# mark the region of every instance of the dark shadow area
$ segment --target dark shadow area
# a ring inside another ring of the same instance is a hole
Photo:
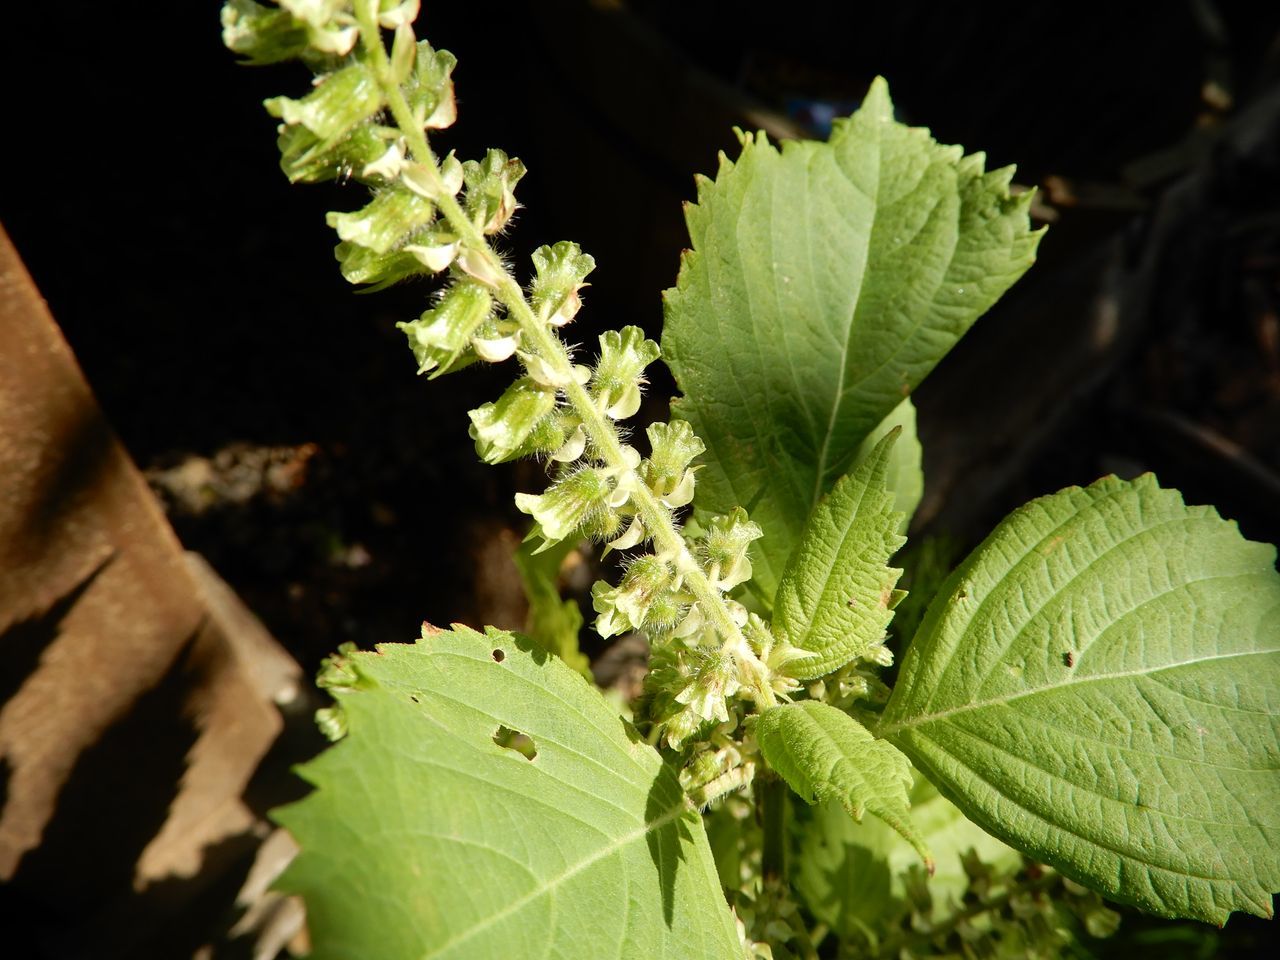
[[[8,799],[8,786],[12,773],[13,768],[6,756],[0,756],[0,812],[1,814]]]
[[[669,929],[673,923],[675,886],[677,873],[684,858],[683,845],[693,841],[682,814],[646,834],[646,843],[657,874],[662,897],[663,917]],[[675,769],[665,762],[648,793],[644,821],[649,824],[668,816],[673,809],[682,808],[686,802]]]
[[[235,906],[235,899],[251,868],[260,840],[250,833],[227,838],[204,849],[200,873],[194,878],[165,880],[151,885],[138,897],[137,911],[147,916],[151,926],[146,932],[145,956],[160,958],[191,958],[203,944],[215,943],[217,960],[234,960],[253,957],[251,938],[226,939],[226,933],[243,912]],[[139,956],[134,947],[117,955],[122,957]]]
[[[254,814],[265,821],[269,810],[300,800],[311,792],[311,787],[292,771],[294,767],[315,757],[330,745],[330,741],[322,734],[313,719],[315,711],[321,704],[320,696],[304,696],[281,710],[284,721],[283,729],[262,758],[244,791],[242,799]]]
[[[0,634],[0,651],[5,661],[5,670],[0,672],[0,707],[12,699],[35,671],[44,652],[59,635],[62,622],[95,580],[113,560],[115,554],[106,557],[83,578],[44,611],[27,619],[13,623]]]
[[[541,666],[545,664],[549,655],[545,647],[538,644],[526,635],[519,633],[510,634],[511,639],[519,650],[529,655],[537,665]],[[505,657],[500,658],[496,655],[497,647],[495,650],[494,661],[500,663]]]
[[[46,826],[40,846],[24,855],[11,882],[0,893],[10,930],[16,925],[32,932],[44,952],[37,956],[106,958],[136,956],[158,920],[147,912],[147,898],[138,898],[133,891],[134,868],[141,853],[166,820],[198,733],[184,706],[190,683],[186,674],[193,633],[158,684],[136,700],[132,708],[79,757],[59,795],[55,812]]]
[[[35,479],[37,486],[36,500],[30,503],[18,529],[18,538],[36,547],[44,544],[66,517],[81,506],[87,494],[97,487],[104,472],[111,464],[114,436],[110,427],[88,395],[79,403],[56,422],[42,425],[53,435],[43,439],[45,451],[55,451],[62,457],[55,463],[42,463]],[[78,398],[79,394],[71,390],[70,395]],[[62,384],[62,390],[67,391],[68,385]]]

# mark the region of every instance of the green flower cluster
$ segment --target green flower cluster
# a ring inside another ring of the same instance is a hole
[[[535,455],[552,463],[553,479],[543,494],[518,494],[516,506],[533,518],[543,549],[567,538],[590,537],[612,550],[634,551],[617,586],[595,585],[596,628],[605,638],[636,629],[648,635],[654,652],[650,719],[667,744],[678,749],[693,739],[701,767],[712,757],[716,769],[697,774],[699,787],[735,770],[750,775],[753,753],[726,746],[751,704],[764,709],[799,688],[786,666],[801,653],[776,641],[765,622],[730,597],[751,575],[750,546],[762,533],[741,508],[686,532],[676,516],[693,501],[702,442],[684,420],[648,427],[648,457],[626,442],[618,424],[639,411],[647,367],[659,358],[659,347],[635,326],[603,334],[594,364],[573,363],[558,331],[575,318],[594,261],[570,241],[542,247],[533,256],[534,278],[522,290],[486,239],[506,227],[518,206],[514,190],[526,170],[519,160],[492,149],[479,161],[435,157],[426,133],[449,127],[456,117],[452,55],[417,41],[412,29],[418,0],[281,0],[273,8],[248,0],[231,0],[223,9],[224,41],[255,64],[300,58],[318,73],[311,92],[300,98],[274,97],[264,104],[279,123],[281,167],[291,181],[356,180],[371,188],[371,200],[358,211],[329,213],[327,221],[338,235],[337,258],[348,281],[378,288],[418,275],[442,275],[445,282],[434,303],[416,319],[401,323],[421,373],[436,377],[475,363],[518,359],[523,374],[497,399],[470,412],[470,431],[480,458],[492,464]],[[389,54],[380,31],[395,31]]]

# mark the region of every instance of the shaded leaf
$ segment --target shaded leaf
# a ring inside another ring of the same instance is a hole
[[[817,805],[800,832],[793,873],[794,885],[812,914],[843,938],[866,937],[874,942],[897,928],[910,908],[904,878],[912,868],[919,869],[918,853],[893,829],[875,818],[855,824],[839,805],[831,802]],[[1002,870],[1014,870],[1023,863],[1021,855],[968,820],[924,778],[919,775],[910,793],[911,819],[936,860],[936,870],[926,884],[941,914],[962,902],[971,882],[962,865],[961,856],[973,849],[983,862]]]
[[[854,469],[867,460],[881,440],[896,428],[900,428],[898,438],[891,447],[885,475],[885,484],[894,497],[893,508],[902,514],[899,532],[904,534],[923,496],[924,488],[924,476],[922,466],[923,453],[917,430],[917,417],[915,405],[907,398],[891,411],[863,440],[854,459]]]
[[[513,557],[529,604],[526,632],[539,645],[561,657],[569,666],[590,680],[590,661],[579,649],[579,634],[584,620],[576,600],[561,598],[559,587],[559,571],[567,556],[577,548],[577,542],[567,538],[541,553],[536,552],[538,541],[524,540]]]

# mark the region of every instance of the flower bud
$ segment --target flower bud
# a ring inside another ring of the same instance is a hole
[[[493,302],[489,293],[483,286],[467,280],[460,280],[446,290],[437,306],[423,313],[418,320],[396,325],[408,335],[411,348],[419,364],[419,373],[434,371],[433,377],[458,369],[475,333],[490,318]]]
[[[352,689],[359,683],[359,676],[351,662],[350,656],[357,649],[354,643],[343,643],[335,654],[324,658],[316,678],[316,685],[322,689]]]
[[[266,8],[250,0],[228,0],[221,9],[222,36],[224,45],[230,50],[247,58],[248,63],[258,65],[274,63],[301,56],[310,46],[307,25],[299,21],[286,10]]]
[[[650,605],[655,597],[664,592],[671,582],[671,570],[665,562],[653,555],[644,555],[635,559],[628,567],[619,585],[618,593],[614,603],[618,610],[626,616],[633,628],[640,629],[645,625]]]
[[[691,709],[687,708],[678,712],[664,722],[663,729],[663,738],[672,749],[680,749],[684,742],[698,732],[705,721]]]
[[[469,218],[480,226],[486,234],[497,233],[504,227],[517,207],[513,188],[526,172],[523,162],[515,158],[509,158],[504,151],[490,148],[483,161],[466,161],[463,165],[463,175],[466,188],[465,203]]]
[[[365,207],[353,212],[329,212],[326,217],[327,224],[335,229],[341,239],[367,248],[378,254],[385,254],[411,234],[430,223],[435,214],[434,205],[398,184],[376,193],[374,197]]]
[[[445,195],[455,196],[462,186],[462,166],[451,151],[442,163],[438,172],[425,164],[414,162],[405,163],[402,168],[401,175],[404,185],[426,199],[436,201]]]
[[[671,497],[676,500],[684,499],[682,503],[667,503],[673,508],[687,504],[692,497],[693,473],[689,463],[705,451],[705,446],[687,421],[675,420],[669,423],[654,423],[646,430],[652,452],[640,469],[642,479],[658,498]]]
[[[673,636],[681,639],[693,636],[703,629],[705,619],[700,604],[695,602],[689,606],[683,617],[675,627]]]
[[[320,79],[313,91],[300,100],[278,97],[267,100],[264,104],[271,115],[281,119],[288,125],[301,125],[318,137],[326,149],[337,143],[349,130],[376,114],[383,106],[381,91],[372,71],[357,61]]]
[[[378,10],[378,24],[385,29],[395,30],[402,26],[410,24],[417,18],[420,10],[420,0],[380,0]]]
[[[585,286],[584,279],[595,267],[594,259],[581,251],[577,244],[562,240],[555,245],[539,247],[532,255],[536,275],[531,287],[531,303],[538,315],[555,326],[563,326],[574,318],[581,304],[578,292]]]
[[[593,608],[598,615],[595,621],[595,630],[602,639],[620,635],[632,629],[630,621],[626,614],[619,610],[615,604],[619,592],[618,588],[609,586],[605,581],[596,581],[591,588]]]
[[[385,254],[377,254],[361,246],[343,241],[338,244],[335,251],[344,279],[353,284],[370,284],[366,289],[370,291],[383,289],[410,276],[422,274],[425,270],[417,258],[402,251],[396,251]]]
[[[660,355],[659,347],[654,341],[646,339],[643,330],[635,326],[628,326],[619,331],[608,331],[599,338],[601,352],[593,373],[591,390],[596,406],[614,419],[624,419],[633,415],[640,406],[640,387],[643,382],[643,370]]]
[[[435,51],[427,41],[419,41],[412,72],[402,88],[411,110],[420,126],[432,129],[440,129],[450,126],[456,118],[456,106],[451,75],[457,60],[449,51]]]
[[[581,528],[583,535],[595,542],[607,542],[617,536],[622,524],[622,519],[616,510],[608,509],[607,499],[605,506],[587,517]]]
[[[556,405],[556,393],[525,377],[518,380],[495,402],[488,403],[468,413],[472,423],[470,434],[476,443],[476,450],[481,459],[490,464],[500,463],[523,456],[531,436],[540,422],[552,414]]]
[[[428,244],[407,244],[401,248],[403,252],[411,256],[430,272],[435,273],[443,271],[457,258],[459,250],[459,244],[456,240],[451,242]]]
[[[750,543],[764,535],[759,526],[748,519],[747,512],[738,506],[730,515],[710,518],[707,522],[700,546],[700,554],[707,567],[708,576],[718,589],[727,591],[751,578],[751,566],[748,553]]]
[[[750,613],[743,628],[743,635],[765,668],[763,678],[743,677],[744,685],[766,683],[775,693],[787,695],[801,689],[801,684],[791,676],[792,663],[815,656],[810,652],[793,646],[774,637],[765,621],[756,614]],[[823,699],[827,688],[819,681],[810,689],[813,699]]]
[[[609,550],[624,550],[629,549],[637,545],[647,538],[647,534],[644,525],[639,516],[633,516],[626,530],[622,535],[607,544]]]
[[[287,10],[300,20],[316,27],[324,27],[330,23],[349,6],[349,0],[277,0],[279,6]]]
[[[645,432],[649,437],[649,457],[640,468],[640,474],[651,490],[660,497],[672,492],[682,483],[692,461],[708,450],[690,424],[684,420],[673,420],[667,424],[652,424]]]
[[[519,330],[510,332],[499,332],[483,331],[471,340],[471,344],[476,354],[481,360],[491,363],[498,363],[510,358],[517,351],[520,338]]]
[[[291,13],[295,20],[305,26],[310,47],[316,52],[329,56],[344,56],[351,52],[358,38],[358,29],[348,10],[349,0],[278,0],[280,6]]]
[[[587,437],[583,426],[580,422],[570,435],[564,438],[562,443],[550,453],[551,459],[558,462],[572,462],[578,460],[585,452]]]
[[[680,773],[681,784],[687,792],[708,783],[724,771],[724,763],[716,751],[702,749]]]
[[[531,378],[542,385],[558,389],[568,386],[572,379],[573,374],[571,366],[567,371],[559,371],[551,362],[541,355],[521,351],[519,355],[519,359]]]
[[[351,177],[366,181],[364,169],[384,156],[387,150],[387,141],[374,125],[366,123],[354,127],[335,143],[327,144],[304,126],[280,124],[277,142],[281,155],[280,167],[291,182],[317,183],[338,178]]]
[[[496,290],[507,277],[505,271],[491,259],[487,250],[478,250],[468,246],[464,246],[459,255],[458,264],[464,272],[480,282]]]
[[[390,144],[381,156],[376,160],[366,164],[360,172],[362,178],[378,177],[388,182],[394,181],[400,177],[401,172],[405,165],[404,138],[400,138]]]
[[[645,620],[645,631],[650,635],[670,633],[686,615],[688,608],[676,591],[668,590],[657,593],[651,600]]]
[[[574,533],[577,529],[607,513],[606,502],[611,489],[610,481],[604,471],[593,467],[583,466],[561,476],[542,495],[517,494],[515,500],[518,509],[534,518],[540,528],[540,533],[548,546]]]
[[[883,642],[873,644],[862,653],[862,659],[883,667],[888,667],[892,665],[894,659],[892,650],[886,646]]]
[[[736,665],[732,658],[717,653],[709,658],[691,682],[675,696],[675,701],[688,705],[691,711],[704,720],[716,720],[724,723],[729,719],[726,698],[732,696],[739,688]]]

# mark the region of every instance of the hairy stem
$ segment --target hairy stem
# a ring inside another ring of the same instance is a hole
[[[627,461],[615,427],[595,405],[585,387],[576,381],[573,364],[564,343],[536,316],[521,287],[487,241],[481,228],[471,221],[458,201],[444,190],[442,182],[436,205],[464,246],[487,262],[491,275],[497,276],[496,294],[520,328],[524,341],[567,385],[562,389],[601,461],[619,476],[636,473]],[[756,655],[732,617],[719,590],[714,587],[693,556],[669,509],[637,478],[633,478],[631,500],[658,550],[673,557],[685,583],[723,638],[723,650],[745,665],[758,680],[750,694],[758,709],[764,710],[777,704],[776,696],[767,682],[768,671]],[[428,169],[428,176],[440,182],[439,165],[401,90],[391,77],[390,62],[376,18],[377,0],[358,0],[355,7],[362,43],[386,99],[387,105],[414,159]]]

